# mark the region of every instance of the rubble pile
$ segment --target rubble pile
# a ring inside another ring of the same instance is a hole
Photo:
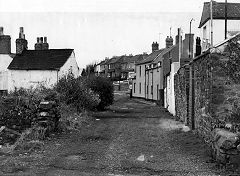
[[[33,122],[33,127],[37,127],[39,129],[38,134],[39,132],[39,138],[44,138],[44,136],[48,136],[50,132],[53,132],[56,128],[58,124],[60,117],[60,113],[58,103],[57,105],[56,101],[41,101],[39,105],[37,111],[37,115]],[[44,134],[41,134],[42,133]]]
[[[239,134],[234,133],[222,128],[216,128],[212,131],[212,135],[213,141],[212,139],[213,156],[216,161],[223,164],[228,164],[230,161],[232,155],[238,155],[240,152],[240,138]]]

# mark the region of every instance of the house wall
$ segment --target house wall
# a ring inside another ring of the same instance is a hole
[[[8,91],[12,91],[16,88],[21,88],[21,87],[25,88],[29,88],[33,87],[34,88],[40,84],[49,88],[50,87],[57,83],[58,77],[58,71],[54,70],[51,71],[47,70],[9,70],[9,74],[8,83],[9,84]]]
[[[9,89],[8,88],[8,73],[7,68],[11,62],[12,61],[12,57],[9,56],[11,55],[5,54],[0,54],[0,91],[5,90]]]
[[[145,80],[146,82],[145,77],[146,79],[145,72],[145,66],[148,64],[143,64],[141,65],[136,65],[136,83],[135,81],[136,85],[136,92],[134,93],[133,94],[134,97],[145,98]],[[140,72],[140,67],[141,69],[141,75]],[[141,89],[140,87],[141,85]]]
[[[163,79],[162,68],[154,68],[147,71],[146,72],[146,99],[151,100],[160,100],[160,89],[163,89]],[[148,91],[147,89],[148,87]]]
[[[225,39],[225,21],[222,19],[214,19],[213,22],[213,45],[215,45],[221,42]],[[200,33],[202,41],[202,49],[204,52],[207,48],[208,50],[209,45],[211,42],[211,30],[210,26],[211,26],[210,20],[209,19],[200,29]],[[240,31],[240,20],[229,20],[227,21],[228,29],[226,30],[231,31]],[[206,27],[206,34],[204,37],[204,27]],[[207,46],[206,43],[206,38],[209,44]]]
[[[77,64],[74,52],[72,52],[71,56],[69,58],[66,62],[60,69],[59,73],[58,73],[59,78],[63,76],[64,75],[68,74],[70,70],[71,70],[71,71],[74,76],[74,77],[78,77],[80,74],[78,64]]]
[[[169,78],[167,85],[167,95],[168,103],[168,107],[167,107],[169,112],[173,115],[175,116],[176,113],[175,108],[175,97],[174,90],[175,92],[174,87],[174,78],[175,72],[176,74],[180,67],[180,66],[179,62],[173,62],[171,65],[171,70],[168,80]]]

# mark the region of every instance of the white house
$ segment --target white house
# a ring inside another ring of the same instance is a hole
[[[212,41],[213,39],[213,45],[215,45],[221,42],[225,39],[225,3],[224,3],[213,1],[212,6],[212,14],[213,18],[212,25],[213,26],[212,31],[213,36]],[[200,24],[199,25],[201,38],[202,40],[202,50],[204,51],[208,49],[211,43],[211,30],[210,9],[210,2],[205,2],[203,8]],[[228,37],[234,35],[238,32],[240,31],[240,3],[227,3],[227,35]]]
[[[133,79],[133,97],[137,97],[151,100],[155,100],[157,98],[153,98],[153,82],[156,81],[156,80],[158,76],[153,76],[153,72],[151,69],[153,66],[152,61],[156,59],[157,57],[164,49],[159,50],[159,46],[157,42],[152,44],[152,53],[150,54],[144,59],[136,64],[136,70],[135,68],[136,75],[136,79]],[[156,71],[158,70],[154,71],[154,72],[158,72]],[[160,73],[159,71],[159,75],[160,77]]]
[[[21,53],[23,54],[16,55],[13,60],[8,67],[9,71],[8,91],[12,91],[16,88],[28,88],[35,87],[39,85],[42,85],[49,88],[56,84],[60,78],[69,73],[72,73],[76,78],[79,74],[79,69],[75,57],[73,49],[49,49],[47,50],[26,50]]]

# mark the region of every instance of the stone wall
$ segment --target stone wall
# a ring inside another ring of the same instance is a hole
[[[174,77],[174,83],[175,97],[175,101],[176,107],[175,105],[176,111],[176,119],[181,121],[185,123],[185,124],[189,124],[188,112],[189,94],[189,65],[185,65],[185,66],[180,68],[177,73]]]
[[[190,71],[191,77],[190,87],[191,93],[189,99],[191,101],[189,104],[190,113],[191,115],[190,116],[192,120],[192,124],[199,134],[203,136],[206,140],[209,140],[211,135],[211,131],[213,127],[215,120],[212,115],[212,103],[211,105],[212,97],[212,68],[211,55],[209,54],[205,54],[200,57],[194,60],[191,64],[191,73]]]
[[[230,131],[236,132],[240,132],[240,118],[239,120],[240,112],[240,81],[229,74],[230,71],[232,74],[238,76],[238,69],[236,70],[236,74],[231,70],[235,68],[239,68],[240,62],[232,61],[230,59],[229,54],[209,53],[205,53],[190,62],[190,71],[188,72],[189,68],[185,66],[180,68],[180,69],[175,76],[175,86],[176,108],[176,118],[185,122],[191,129],[195,129],[207,141],[211,140],[211,133],[213,129],[217,127],[224,128],[226,124],[230,124]]]

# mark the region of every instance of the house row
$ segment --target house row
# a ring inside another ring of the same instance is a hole
[[[16,53],[11,53],[11,37],[8,35],[4,35],[3,27],[0,27],[0,90],[1,94],[20,88],[27,88],[36,87],[40,85],[47,87],[51,87],[58,82],[59,79],[65,75],[70,73],[77,77],[79,74],[79,68],[75,56],[73,49],[49,49],[49,45],[47,42],[47,37],[38,37],[37,42],[34,47],[34,50],[28,50],[28,43],[25,37],[24,31],[23,27],[20,27],[19,37],[16,41]]]
[[[194,34],[185,34],[184,40],[179,29],[178,30],[178,34],[175,38],[175,44],[173,44],[173,38],[170,36],[165,39],[166,44],[165,48],[158,48],[159,46],[157,42],[152,43],[152,52],[144,59],[136,64],[136,76],[133,80],[133,97],[142,98],[148,100],[157,101],[160,105],[166,107],[171,114],[176,115],[175,104],[174,76],[182,66],[188,64],[195,57],[208,50],[211,46],[211,44],[215,45],[222,42],[225,37],[225,8],[227,5],[227,37],[230,37],[240,31],[240,3],[221,3],[213,1],[211,6],[210,2],[205,2],[203,8],[201,20],[199,26],[201,37],[194,38]],[[213,20],[210,19],[210,7],[212,7],[212,12]],[[189,72],[189,68],[186,66],[184,71]],[[189,77],[186,78],[188,81]]]
[[[139,54],[134,56],[132,55],[114,56],[111,58],[106,58],[98,64],[96,65],[95,70],[95,74],[98,75],[111,78],[113,81],[128,80],[134,77],[135,71],[135,64],[140,61],[146,58],[147,56],[147,54],[145,53],[143,54]]]
[[[160,48],[157,42],[153,42],[152,47],[152,53],[148,55],[145,59],[141,61],[136,64],[136,76],[133,80],[133,97],[137,97],[142,98],[149,100],[158,101],[160,105],[164,106],[168,108],[170,104],[174,104],[174,96],[170,93],[175,90],[173,90],[173,77],[174,73],[176,73],[180,66],[185,64],[191,60],[193,56],[193,44],[194,34],[185,34],[185,40],[179,40],[180,36],[180,29],[178,29],[178,34],[175,38],[175,44],[173,44],[173,38],[168,36],[166,39],[166,44],[165,48],[158,49]]]

